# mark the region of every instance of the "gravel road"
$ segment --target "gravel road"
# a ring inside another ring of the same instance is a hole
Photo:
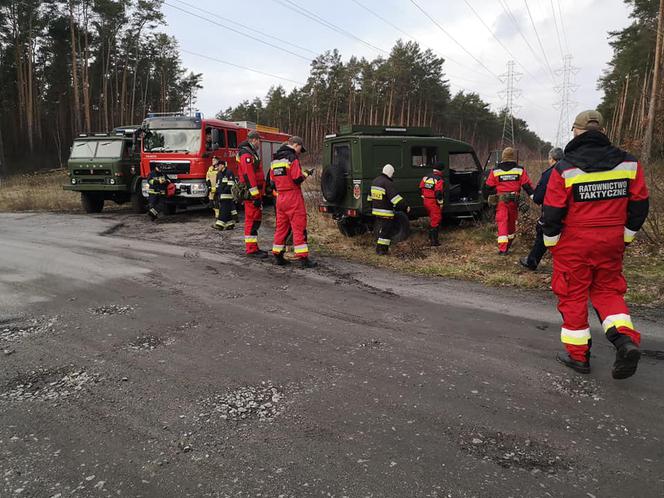
[[[282,497],[546,497],[660,497],[664,495],[664,328],[660,311],[637,310],[633,317],[643,331],[646,354],[635,377],[621,382],[610,378],[613,351],[594,322],[593,374],[581,377],[553,361],[559,346],[559,320],[550,295],[394,274],[326,257],[315,270],[277,267],[241,256],[241,232],[221,233],[209,229],[211,220],[196,213],[182,213],[157,226],[126,212],[93,216],[26,213],[0,216],[0,496],[63,497],[129,496],[154,497],[245,496]],[[260,239],[268,247],[269,225]]]

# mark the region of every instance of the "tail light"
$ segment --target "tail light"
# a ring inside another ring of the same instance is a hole
[[[353,209],[350,209],[346,210],[346,215],[350,216],[351,217],[357,217],[358,215],[358,214],[357,210]]]
[[[328,206],[323,205],[319,205],[318,208],[319,212],[324,213],[328,213],[330,212]]]

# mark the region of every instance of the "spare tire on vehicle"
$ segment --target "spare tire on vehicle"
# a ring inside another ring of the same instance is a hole
[[[360,220],[352,218],[343,218],[337,221],[337,225],[341,234],[347,237],[354,237],[366,233],[368,230],[367,224]]]
[[[329,167],[323,171],[321,178],[321,187],[322,193],[326,201],[331,202],[339,202],[345,197],[346,191],[346,181],[344,173],[341,168]]]
[[[406,213],[400,211],[395,213],[394,221],[396,226],[395,231],[391,239],[392,243],[397,243],[405,240],[409,238],[410,234],[410,221]]]

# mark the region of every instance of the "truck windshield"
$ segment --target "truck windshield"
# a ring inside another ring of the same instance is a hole
[[[112,141],[99,141],[96,152],[95,157],[100,158],[121,158],[122,156],[123,140],[116,140]]]
[[[72,148],[70,158],[90,158],[94,157],[97,145],[97,141],[74,141]]]
[[[144,141],[144,151],[149,152],[181,152],[190,153],[197,152],[201,146],[201,129],[194,130],[188,129],[160,129],[158,130],[151,130],[146,135]]]

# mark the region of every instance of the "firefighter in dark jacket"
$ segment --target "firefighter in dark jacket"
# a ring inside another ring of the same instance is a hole
[[[306,269],[317,265],[309,258],[309,252],[307,240],[307,215],[301,185],[307,177],[312,174],[314,170],[303,170],[300,165],[299,158],[300,154],[306,151],[301,138],[293,135],[274,155],[270,170],[270,179],[277,193],[276,200],[276,223],[273,246],[272,250],[278,265],[285,265],[289,263],[284,257],[286,239],[292,230],[294,255]]]
[[[259,154],[260,144],[260,134],[256,131],[250,131],[247,140],[238,145],[237,161],[238,167],[238,181],[242,182],[247,186],[251,199],[244,201],[245,215],[244,233],[245,251],[248,256],[263,258],[267,258],[267,253],[258,247],[258,231],[260,227],[262,218],[262,197],[264,193],[264,178]]]
[[[429,237],[431,246],[440,246],[439,237],[439,229],[442,218],[444,184],[442,172],[438,169],[434,169],[431,175],[423,177],[420,182],[419,186],[423,200],[424,206],[427,211],[430,221]]]
[[[561,148],[555,147],[548,152],[548,163],[549,167],[543,172],[531,198],[536,205],[543,206],[547,186],[551,172],[559,160],[563,157],[564,153]],[[520,259],[520,264],[525,267],[533,271],[536,270],[542,258],[546,252],[546,247],[544,243],[542,227],[542,221],[540,217],[536,224],[536,236],[535,241],[529,255]]]
[[[229,230],[234,229],[237,216],[236,206],[233,200],[232,188],[235,183],[235,178],[232,172],[228,169],[226,161],[218,160],[218,170],[216,178],[215,195],[215,200],[218,207],[218,216],[214,227],[219,230]]]
[[[525,168],[517,164],[514,149],[509,146],[502,151],[502,161],[491,170],[486,182],[488,186],[496,189],[498,200],[495,216],[498,234],[497,241],[500,255],[506,255],[516,235],[516,224],[518,216],[518,206],[521,188],[525,190],[529,196],[534,193],[532,185]]]
[[[642,168],[636,158],[611,144],[603,129],[603,118],[599,112],[591,110],[578,114],[573,125],[574,138],[566,145],[564,158],[553,168],[546,192],[543,210],[543,224],[544,240],[553,257],[552,289],[558,298],[558,308],[563,318],[561,339],[568,353],[557,355],[560,362],[580,373],[589,373],[591,337],[588,319],[588,298],[592,304],[602,324],[606,337],[616,347],[616,356],[612,371],[613,379],[628,378],[635,373],[640,357],[640,335],[634,327],[624,299],[627,283],[622,272],[625,247],[631,243],[647,217],[649,206],[648,193]]]
[[[391,164],[387,164],[383,167],[381,175],[374,179],[371,188],[370,197],[372,204],[372,214],[375,220],[374,229],[378,234],[376,249],[376,253],[380,255],[384,255],[388,254],[389,249],[392,237],[397,227],[395,220],[395,211],[402,211],[409,212],[410,210],[402,196],[398,193],[393,182],[394,168]]]
[[[148,177],[148,203],[149,207],[148,211],[148,215],[153,222],[157,220],[164,206],[165,200],[167,196],[167,191],[170,181],[167,176],[163,173],[158,165],[155,165]]]

